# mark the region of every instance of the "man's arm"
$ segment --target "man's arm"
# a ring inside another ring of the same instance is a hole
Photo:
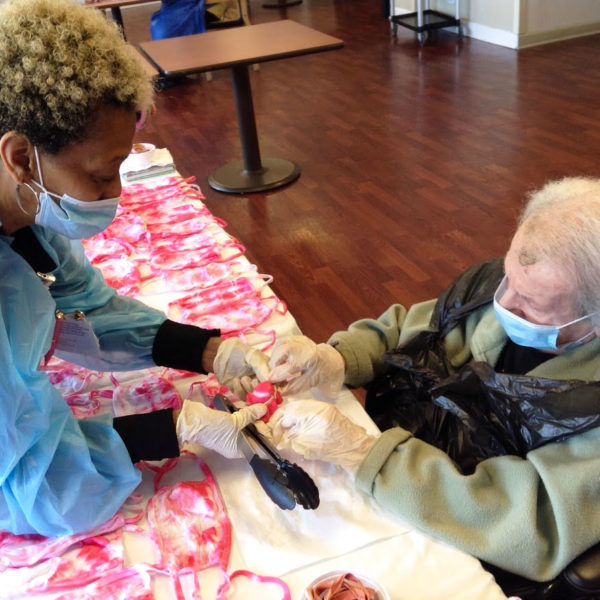
[[[413,437],[403,429],[395,428],[382,434],[357,472],[357,486],[375,497],[379,504],[428,534],[502,568],[535,580],[553,579],[572,560],[600,539],[600,514],[597,509],[597,501],[600,494],[600,429],[595,429],[562,442],[549,444],[529,453],[525,459],[513,456],[496,457],[481,462],[472,475],[463,476],[445,453]]]
[[[345,384],[355,387],[361,386],[371,382],[384,366],[383,355],[386,351],[394,349],[401,343],[409,339],[428,326],[432,311],[436,301],[432,300],[427,302],[413,305],[408,312],[401,304],[395,304],[391,306],[377,319],[361,319],[351,324],[347,330],[334,333],[328,341],[343,357],[346,365]]]

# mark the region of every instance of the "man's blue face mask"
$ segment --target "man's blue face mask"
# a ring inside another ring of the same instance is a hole
[[[587,319],[597,313],[592,313],[561,325],[542,325],[533,323],[516,315],[501,305],[499,301],[506,291],[507,281],[505,276],[496,291],[493,299],[495,315],[511,340],[516,344],[537,349],[542,351],[553,352],[562,351],[572,348],[590,340],[595,332],[593,325],[590,320],[591,330],[581,337],[575,340],[563,343],[559,343],[560,334],[570,327]]]

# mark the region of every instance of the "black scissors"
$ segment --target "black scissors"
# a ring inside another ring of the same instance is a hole
[[[283,509],[294,509],[297,503],[306,509],[316,509],[319,505],[319,491],[311,477],[299,466],[282,458],[274,446],[260,434],[255,425],[251,423],[242,430],[238,442],[238,446],[244,455],[263,489],[275,504]],[[213,403],[216,409],[232,413],[238,410],[223,394],[217,394],[213,399]],[[262,457],[256,452],[259,448],[271,458]]]

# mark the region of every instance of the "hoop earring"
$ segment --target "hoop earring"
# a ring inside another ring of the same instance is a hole
[[[38,194],[34,188],[29,184],[26,181],[21,184],[15,184],[15,196],[16,202],[19,207],[23,212],[29,216],[34,216],[38,214],[40,210],[40,204]],[[37,204],[35,212],[31,213],[27,211],[23,208],[22,201],[19,191],[19,185],[23,185],[29,189],[33,194],[36,199]]]

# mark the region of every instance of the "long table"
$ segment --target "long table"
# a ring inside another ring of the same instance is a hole
[[[385,512],[369,497],[355,488],[353,481],[343,470],[319,461],[302,461],[302,466],[314,479],[320,490],[321,504],[315,512],[299,508],[289,511],[280,510],[265,495],[244,460],[229,460],[200,448],[194,448],[212,469],[225,501],[234,532],[230,571],[247,570],[264,575],[281,577],[289,586],[293,600],[299,600],[304,587],[317,576],[334,570],[348,570],[368,575],[386,588],[392,600],[415,598],[422,600],[502,600],[505,596],[477,560],[449,546],[436,542],[410,527],[400,519]],[[378,432],[376,427],[349,389],[343,389],[334,399],[308,393],[303,396],[333,402],[348,416],[372,433]],[[237,582],[229,600],[276,600],[281,597],[278,588],[267,589],[249,580]],[[261,330],[274,330],[278,338],[302,333],[292,314],[289,310],[286,314],[275,313],[261,326]],[[263,347],[267,338],[261,335],[248,337],[248,342],[257,347]],[[157,600],[173,600],[167,585],[157,596]],[[143,299],[158,307],[165,299],[148,296]],[[185,394],[189,380],[177,383],[181,392]],[[192,468],[189,464],[181,470],[181,477]],[[143,548],[132,547],[137,552],[143,557]],[[268,265],[260,265],[259,271],[263,272]],[[218,234],[228,236],[225,229]]]
[[[232,550],[228,568],[229,574],[239,570],[281,578],[289,588],[292,600],[300,600],[303,588],[316,577],[327,572],[339,570],[364,574],[387,588],[391,600],[440,600],[504,600],[505,596],[476,559],[427,537],[378,507],[373,499],[356,489],[350,477],[340,468],[318,461],[298,461],[319,486],[321,504],[317,510],[281,510],[268,499],[245,461],[226,459],[206,449],[191,447],[209,466],[218,484],[232,527]],[[282,596],[280,587],[241,577],[236,579],[227,596],[228,600],[280,600]],[[305,395],[334,403],[350,418],[375,434],[377,429],[351,392],[344,388],[333,398]],[[126,565],[153,563],[156,558],[150,538],[134,533],[124,533]],[[278,338],[298,334],[300,330],[290,311],[283,313],[274,312],[259,329],[274,331]],[[165,308],[178,294],[170,290],[142,289],[138,298],[157,308]],[[183,458],[168,476],[171,482],[200,479],[194,460]],[[153,578],[153,595],[156,600],[175,600],[174,592],[170,579],[161,575]],[[220,576],[214,569],[202,573],[202,599],[213,600]],[[152,473],[146,471],[138,491],[146,500],[153,496]],[[194,375],[174,381],[181,396],[186,397]],[[146,371],[118,374],[119,381],[134,383],[146,375]],[[268,337],[258,332],[247,337],[248,344],[263,348]],[[212,232],[216,241],[230,239],[226,229],[215,222]],[[191,575],[180,578],[187,598],[191,598]],[[110,385],[108,374],[94,382],[95,389],[101,390]],[[0,589],[18,591],[17,584],[6,584],[0,572]],[[243,255],[237,259],[251,270],[253,266]],[[159,185],[166,175],[150,179],[151,184]]]

